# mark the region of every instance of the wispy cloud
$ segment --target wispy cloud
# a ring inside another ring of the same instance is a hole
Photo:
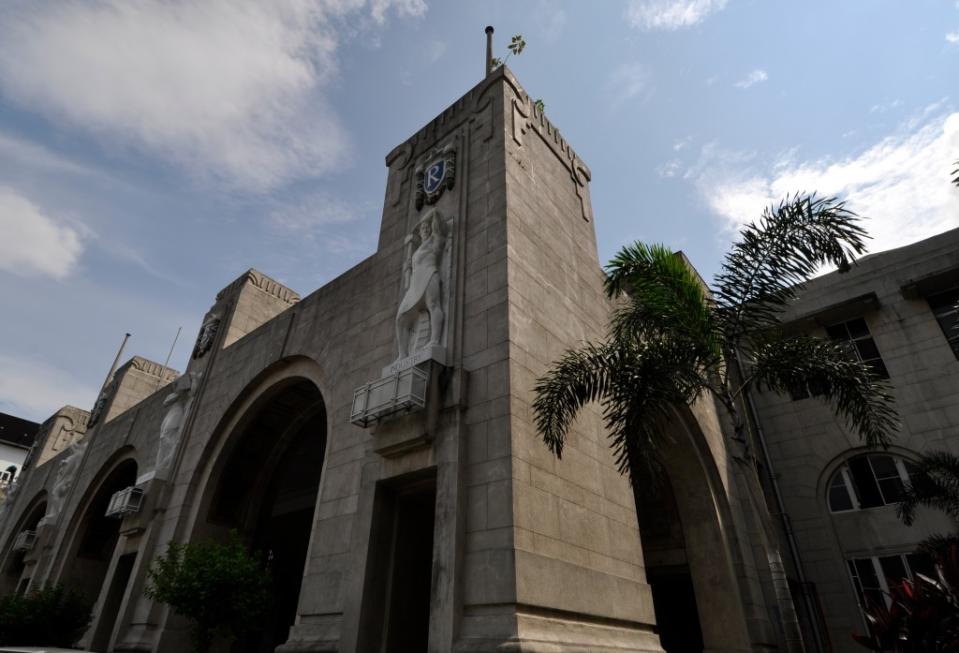
[[[81,127],[114,142],[126,143],[158,155],[196,175],[254,191],[268,190],[293,179],[320,175],[350,159],[350,141],[326,94],[327,87],[337,72],[336,49],[355,30],[339,29],[350,18],[373,26],[384,23],[389,11],[401,16],[420,15],[427,9],[421,0],[288,0],[273,2],[250,0],[186,0],[80,3],[62,0],[40,3],[18,0],[5,7],[0,30],[0,90],[25,107]]]
[[[276,207],[270,214],[270,222],[279,229],[301,238],[313,239],[323,231],[325,227],[353,222],[363,216],[363,211],[351,203],[324,192],[316,192]]]
[[[949,183],[949,172],[959,147],[959,113],[942,113],[940,108],[938,114],[929,116],[928,110],[905,124],[897,133],[884,138],[861,153],[837,159],[827,158],[808,161],[796,161],[795,151],[784,154],[769,170],[759,171],[755,165],[733,166],[717,162],[694,174],[698,186],[710,208],[721,217],[730,231],[757,218],[765,206],[776,203],[788,194],[805,191],[847,199],[849,208],[868,218],[866,226],[871,236],[870,251],[878,251],[904,245],[952,228],[959,227],[959,191]]]
[[[38,361],[0,353],[0,367],[4,372],[0,377],[0,407],[3,411],[41,422],[63,405],[69,404],[88,409],[96,398],[97,388],[85,384],[61,369]]]
[[[648,97],[652,90],[651,81],[651,74],[646,66],[637,62],[620,65],[613,69],[607,79],[606,85],[611,98],[611,103],[615,108],[628,100]]]
[[[950,32],[945,35],[945,39],[948,43],[953,44],[959,44],[959,31],[954,32]]]
[[[11,188],[0,186],[0,232],[3,236],[0,240],[0,270],[22,276],[46,276],[63,280],[73,271],[84,248],[80,233],[70,226],[45,214],[38,206]]]
[[[674,30],[692,26],[702,21],[710,15],[721,10],[726,6],[728,0],[630,0],[626,10],[626,18],[632,27],[644,30]]]
[[[768,80],[768,75],[766,71],[762,69],[755,69],[749,73],[746,77],[736,82],[734,86],[741,89],[747,89],[757,84],[764,82]]]

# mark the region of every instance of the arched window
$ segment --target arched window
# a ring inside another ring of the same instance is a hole
[[[909,470],[911,463],[899,457],[887,454],[862,454],[849,459],[835,471],[828,486],[827,495],[828,504],[831,512],[839,512],[870,508],[898,503],[903,497],[904,486],[909,480]]]

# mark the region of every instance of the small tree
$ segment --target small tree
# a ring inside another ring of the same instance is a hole
[[[192,633],[194,653],[208,653],[215,636],[219,635],[232,639],[250,630],[264,614],[271,601],[270,576],[249,553],[236,532],[232,530],[226,543],[209,542],[180,544],[171,542],[165,555],[157,556],[148,573],[150,583],[145,592],[149,598],[168,604],[178,613],[193,622]]]
[[[81,636],[90,623],[92,603],[77,591],[57,585],[30,592],[26,595],[14,594],[0,599],[0,645],[41,646],[69,647]]]

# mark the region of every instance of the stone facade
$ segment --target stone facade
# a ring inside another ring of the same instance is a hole
[[[599,407],[590,406],[578,421],[562,461],[549,454],[535,432],[531,405],[534,382],[564,350],[604,335],[609,306],[603,292],[589,192],[590,170],[502,66],[386,157],[388,175],[379,247],[374,255],[304,298],[255,270],[248,271],[218,294],[206,317],[184,377],[139,358],[124,366],[104,393],[103,416],[86,430],[85,447],[57,517],[39,525],[55,490],[63,451],[31,469],[0,531],[0,582],[7,591],[57,581],[78,585],[97,595],[96,618],[81,643],[95,651],[185,651],[186,622],[143,596],[147,567],[167,542],[219,538],[235,527],[253,548],[268,551],[277,588],[276,606],[257,636],[234,650],[279,651],[662,651],[656,626],[701,631],[699,648],[709,651],[802,651],[768,512],[749,465],[728,450],[725,429],[710,398],[676,413],[672,450],[667,454],[673,537],[640,534],[636,496],[609,451]],[[683,570],[696,600],[657,615],[655,573]],[[145,492],[140,511],[108,522],[102,512],[112,493],[135,484]],[[356,392],[376,382],[391,390],[391,397],[357,407]],[[421,403],[403,383],[410,368],[426,379]],[[13,537],[37,529],[37,543],[27,552],[12,552]],[[442,240],[418,228],[430,211],[442,221]],[[655,520],[663,506],[646,500],[640,518]],[[407,360],[398,339],[407,337],[414,351]],[[175,453],[158,454],[162,441]]]
[[[902,421],[902,429],[887,453],[905,463],[930,450],[945,450],[959,455],[959,355],[950,346],[929,302],[959,288],[959,230],[953,230],[916,244],[862,258],[848,273],[830,273],[812,281],[785,314],[791,330],[825,336],[827,327],[862,318],[871,337],[888,373]],[[867,453],[861,441],[814,396],[795,400],[771,394],[757,394],[755,399],[772,458],[808,580],[815,586],[832,650],[852,653],[861,650],[850,638],[851,632],[865,633],[866,626],[859,608],[860,594],[850,574],[848,560],[868,561],[879,571],[890,569],[900,555],[912,553],[918,542],[934,532],[946,532],[951,526],[941,514],[925,511],[912,527],[904,527],[897,518],[893,497],[884,494],[882,502],[865,496],[868,488],[854,487],[856,505],[845,504],[843,487],[837,488],[839,500],[830,508],[828,491],[831,481],[855,485],[859,482],[848,468],[846,482],[840,469],[858,455]],[[908,476],[906,463],[901,472]]]

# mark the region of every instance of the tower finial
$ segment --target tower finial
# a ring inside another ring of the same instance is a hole
[[[486,38],[486,68],[485,73],[487,77],[492,72],[493,68],[492,41],[494,30],[493,26],[488,26],[485,28]]]

